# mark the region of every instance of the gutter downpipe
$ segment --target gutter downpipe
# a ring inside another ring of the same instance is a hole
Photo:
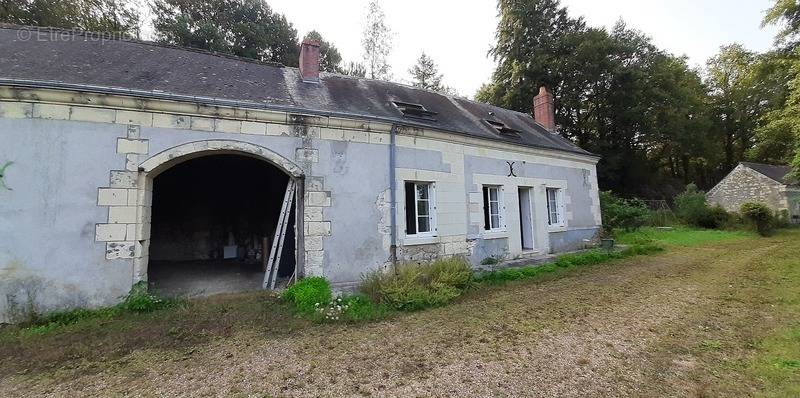
[[[397,124],[392,124],[390,131],[389,160],[389,178],[390,200],[390,235],[391,239],[390,254],[393,270],[396,274],[397,268],[397,203],[396,180],[396,144]]]

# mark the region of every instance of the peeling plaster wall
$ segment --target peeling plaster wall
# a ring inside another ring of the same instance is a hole
[[[285,116],[289,124],[271,121],[261,122],[104,109],[75,111],[79,107],[0,104],[0,132],[4,139],[0,151],[0,163],[8,160],[16,162],[7,171],[6,182],[14,191],[0,190],[0,229],[0,314],[7,322],[10,302],[16,307],[31,300],[38,311],[77,306],[97,306],[115,303],[136,281],[146,279],[149,239],[149,207],[154,193],[145,175],[173,157],[202,155],[191,151],[259,151],[262,147],[283,166],[303,175],[303,236],[299,245],[306,275],[323,275],[339,286],[354,285],[365,272],[390,266],[389,140],[388,129],[369,130],[368,124],[351,123],[350,127],[318,127],[304,117]],[[524,254],[520,246],[517,186],[532,188],[535,254],[572,250],[594,236],[601,222],[594,160],[527,149],[498,149],[482,141],[458,143],[435,138],[436,132],[401,129],[397,139],[397,216],[398,256],[401,261],[429,260],[441,256],[465,255],[475,265],[486,257],[514,258]],[[438,235],[425,241],[405,236],[403,181],[434,181]],[[508,192],[505,202],[508,228],[498,236],[484,236],[481,185],[485,183],[502,184]],[[545,186],[559,186],[566,190],[567,224],[557,230],[546,226]],[[508,162],[515,162],[515,176],[509,176]],[[91,121],[72,120],[77,116]]]
[[[12,190],[0,189],[0,300],[0,322],[7,322],[29,309],[40,311],[64,308],[109,305],[128,292],[131,285],[132,266],[129,260],[106,260],[106,246],[95,242],[95,224],[107,216],[105,209],[97,206],[97,188],[108,184],[110,169],[124,166],[124,161],[114,151],[117,137],[124,134],[125,127],[92,123],[0,118],[0,161],[14,161],[6,171],[5,181]]]

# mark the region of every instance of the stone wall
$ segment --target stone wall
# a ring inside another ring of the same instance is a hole
[[[717,185],[706,194],[709,204],[717,204],[731,212],[739,212],[741,205],[747,202],[760,202],[777,211],[787,209],[786,198],[783,185],[745,166],[740,164]]]

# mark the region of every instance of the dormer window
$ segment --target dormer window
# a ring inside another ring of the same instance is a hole
[[[437,113],[426,109],[423,105],[419,104],[403,102],[399,101],[392,101],[395,107],[406,117],[422,119],[434,121],[437,120],[433,117],[439,113]]]
[[[486,119],[485,122],[495,129],[500,135],[515,138],[521,138],[519,131],[508,126],[504,123],[498,120]]]

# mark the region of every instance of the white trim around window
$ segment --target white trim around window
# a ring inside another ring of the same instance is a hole
[[[413,181],[404,181],[405,197],[405,218],[406,222],[405,235],[410,238],[428,238],[437,236],[436,213],[435,186],[435,182]]]
[[[546,187],[546,197],[548,226],[552,228],[565,227],[566,223],[565,217],[564,194],[564,189],[555,187]]]
[[[484,231],[488,233],[506,231],[504,195],[504,191],[502,186],[494,185],[484,185],[482,188],[484,217]]]

